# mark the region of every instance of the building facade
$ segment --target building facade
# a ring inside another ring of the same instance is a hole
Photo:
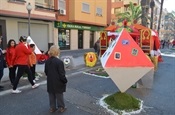
[[[54,2],[50,2],[49,0],[1,0],[0,3],[0,36],[4,37],[3,38],[3,48],[5,48],[7,43],[10,39],[15,39],[15,40],[18,44],[18,40],[20,36],[28,36],[28,29],[29,20],[28,22],[29,17],[28,12],[26,8],[27,4],[30,3],[32,7],[30,18],[30,35],[33,40],[37,45],[39,49],[46,51],[47,51],[49,46],[54,43],[54,34],[53,30],[54,26],[54,21],[56,20],[54,8]]]
[[[57,35],[58,41],[56,41],[59,45],[61,50],[62,49],[69,49],[73,50],[78,49],[85,49],[92,48],[94,44],[94,42],[98,39],[100,35],[99,36],[100,31],[104,29],[107,25],[107,0],[77,0],[57,0],[55,5],[58,10],[56,14],[57,20],[55,23],[55,31]]]
[[[51,44],[59,45],[61,49],[73,50],[80,49],[84,49],[93,48],[94,42],[98,39],[100,35],[100,31],[104,29],[107,25],[107,4],[109,4],[109,0],[98,1],[100,0],[41,0],[0,0],[0,34],[3,38],[3,48],[5,48],[7,43],[10,39],[14,39],[18,42],[19,36],[28,36],[29,24],[30,26],[30,35],[33,40],[36,44],[40,50],[47,51]],[[29,3],[31,4],[32,8],[30,15],[30,22],[29,19],[29,15],[26,7]]]

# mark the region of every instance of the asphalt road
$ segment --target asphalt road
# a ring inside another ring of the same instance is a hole
[[[57,114],[68,115],[110,115],[110,113],[99,105],[99,99],[103,97],[106,94],[112,94],[118,91],[118,89],[115,85],[111,79],[105,79],[83,74],[83,72],[90,68],[83,68],[85,67],[68,72],[68,78],[67,91],[68,92],[64,93],[65,98],[65,102],[68,109],[63,113],[55,113],[52,115],[59,115]],[[164,61],[165,62],[159,63],[159,67],[154,76],[154,84],[152,89],[138,88],[131,88],[127,90],[127,93],[131,94],[136,97],[144,101],[142,112],[137,115],[175,115],[175,57],[163,57]],[[44,79],[40,81],[42,85],[36,89],[31,89],[31,86],[29,84],[22,87],[22,93],[18,94],[11,94],[8,90],[4,93],[0,92],[0,115],[32,115],[30,114],[37,115],[50,115],[49,110],[49,106],[48,95],[46,89],[46,83]]]

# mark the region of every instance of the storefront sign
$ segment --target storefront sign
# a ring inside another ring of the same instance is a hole
[[[98,31],[104,30],[104,28],[102,27],[93,26],[83,25],[70,23],[60,22],[55,22],[55,27],[58,28],[72,29],[85,30]]]

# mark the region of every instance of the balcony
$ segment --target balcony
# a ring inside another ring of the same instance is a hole
[[[47,10],[52,11],[53,10],[54,12],[54,1],[52,0],[35,0],[35,8],[41,10]]]
[[[113,2],[112,4],[112,8],[120,8],[124,6],[124,5],[123,1],[119,1],[121,2]]]
[[[124,0],[124,5],[126,5],[130,3],[131,1],[131,0]],[[139,1],[137,0],[132,0],[132,1],[132,3],[137,4],[139,4]]]

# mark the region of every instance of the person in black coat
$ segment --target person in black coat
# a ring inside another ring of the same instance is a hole
[[[4,59],[4,55],[6,52],[6,50],[2,50],[0,47],[0,82],[2,78],[4,73],[3,70],[4,72],[4,68],[6,63]],[[2,86],[0,86],[0,91],[3,90],[4,87]],[[0,45],[2,41],[2,37],[0,35]]]
[[[47,77],[47,91],[49,95],[50,108],[50,112],[55,112],[57,110],[56,105],[57,103],[57,106],[60,112],[64,112],[66,110],[63,97],[63,92],[67,91],[66,90],[66,87],[67,79],[65,75],[65,71],[63,62],[58,58],[60,51],[58,47],[54,45],[52,46],[51,46],[48,52],[49,56],[50,56],[48,60],[46,61],[45,65],[45,69],[44,71]]]

